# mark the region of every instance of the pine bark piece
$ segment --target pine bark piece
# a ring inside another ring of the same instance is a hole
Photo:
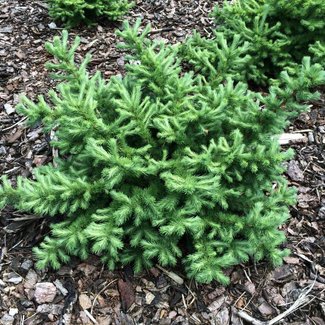
[[[37,283],[38,277],[37,273],[32,269],[30,269],[27,274],[25,278],[24,287],[26,289],[33,289],[36,283]]]
[[[289,163],[287,173],[292,180],[295,181],[301,181],[304,179],[304,175],[302,170],[300,169],[299,164],[296,160],[291,160]]]
[[[135,300],[135,296],[134,289],[130,281],[124,281],[123,279],[119,279],[118,282],[118,290],[120,294],[121,304],[122,310],[125,312],[129,309],[134,302]]]

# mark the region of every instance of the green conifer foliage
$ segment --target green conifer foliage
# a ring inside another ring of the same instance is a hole
[[[266,95],[250,91],[245,83],[233,81],[241,78],[233,65],[240,67],[246,62],[246,47],[235,41],[228,45],[222,35],[218,35],[219,43],[213,57],[202,59],[206,70],[182,71],[179,46],[170,46],[147,38],[149,27],[140,32],[140,21],[133,28],[128,25],[118,34],[125,40],[121,47],[130,53],[128,57],[127,73],[124,77],[116,76],[107,81],[98,73],[91,77],[86,70],[90,55],[78,66],[73,59],[80,38],[69,48],[67,32],[45,46],[56,59],[47,66],[61,82],[57,89],[49,92],[49,102],[42,97],[35,103],[24,97],[19,106],[19,111],[27,117],[30,124],[42,121],[45,132],[55,128],[57,139],[51,144],[60,151],[56,164],[35,168],[33,180],[19,177],[15,187],[3,176],[0,191],[0,205],[7,205],[45,217],[50,221],[53,216],[64,215],[64,221],[51,224],[52,232],[35,251],[40,269],[49,266],[57,268],[74,255],[84,259],[91,253],[99,254],[111,270],[122,264],[133,264],[136,272],[158,263],[164,266],[184,265],[188,276],[200,282],[218,281],[226,284],[230,280],[223,273],[224,268],[246,261],[251,257],[257,260],[266,258],[277,266],[288,252],[279,247],[286,238],[279,228],[289,217],[288,205],[295,203],[294,189],[288,188],[283,175],[283,161],[293,154],[281,151],[276,137],[285,127],[289,118],[308,108],[304,101],[317,98],[319,94],[308,91],[312,87],[325,83],[325,74],[320,65],[311,65],[308,57],[293,73],[284,72]]]
[[[91,24],[95,22],[98,18],[103,17],[112,21],[116,20],[128,12],[129,9],[133,6],[133,2],[128,0],[48,0],[50,8],[49,13],[52,18],[63,23],[68,28],[75,26],[81,23]]]
[[[314,45],[310,46],[310,52],[313,53],[314,57],[314,61],[320,63],[324,68],[325,64],[325,42],[322,43],[318,41]]]
[[[228,38],[232,39],[236,35],[240,35],[242,40],[250,43],[249,52],[252,58],[251,63],[253,67],[248,66],[248,71],[249,79],[253,80],[259,83],[262,81],[267,84],[270,77],[275,78],[285,68],[291,67],[295,64],[299,64],[304,56],[311,54],[309,48],[315,46],[316,41],[325,42],[325,2],[321,0],[236,0],[231,2],[225,1],[222,6],[216,6],[214,14],[216,21],[221,26],[217,29],[226,32]]]

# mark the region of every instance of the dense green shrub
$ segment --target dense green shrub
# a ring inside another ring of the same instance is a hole
[[[219,31],[224,31],[230,39],[236,35],[240,35],[242,40],[250,43],[249,53],[252,59],[248,68],[248,75],[251,80],[267,83],[270,77],[277,77],[280,72],[285,68],[291,67],[295,64],[300,63],[303,57],[310,54],[309,49],[318,41],[325,43],[325,1],[321,0],[295,0],[291,1],[283,0],[236,0],[231,2],[225,1],[222,6],[217,6],[214,15],[219,26]]]
[[[245,48],[235,43],[229,44],[219,34],[219,49],[209,58],[202,58],[206,64],[196,71],[183,72],[178,46],[170,46],[148,39],[149,27],[139,34],[139,21],[133,29],[126,23],[124,31],[118,33],[125,40],[121,47],[129,52],[126,77],[116,76],[105,82],[99,73],[91,77],[86,70],[90,55],[78,66],[74,61],[74,52],[79,42],[78,37],[70,49],[67,45],[67,33],[45,46],[57,60],[47,65],[62,81],[56,90],[49,91],[50,103],[40,96],[37,104],[24,97],[18,109],[32,125],[41,121],[47,133],[55,127],[57,139],[51,144],[60,151],[56,164],[35,168],[33,180],[19,177],[15,187],[4,177],[0,189],[0,205],[7,205],[45,217],[64,216],[64,221],[52,222],[52,232],[35,251],[40,269],[49,265],[57,269],[73,255],[85,258],[91,253],[99,254],[111,270],[121,264],[133,264],[137,272],[158,262],[164,266],[173,266],[179,262],[183,263],[188,275],[201,283],[216,280],[226,284],[229,280],[223,273],[224,268],[246,261],[250,256],[257,260],[266,258],[277,266],[288,252],[278,247],[285,239],[284,233],[278,229],[288,218],[288,205],[294,203],[294,191],[286,186],[282,164],[293,152],[281,152],[276,136],[287,126],[287,118],[307,109],[303,101],[318,98],[318,94],[309,92],[309,88],[325,83],[325,73],[319,65],[311,65],[307,57],[291,76],[286,72],[282,73],[277,83],[264,95],[249,90],[246,83],[232,81],[239,78],[233,62],[240,68],[246,59]]]
[[[88,24],[94,23],[98,18],[103,17],[113,21],[116,20],[125,14],[133,6],[133,2],[126,0],[49,0],[50,9],[49,12],[51,17],[56,20],[64,23],[66,27],[72,27],[81,23],[82,22]]]

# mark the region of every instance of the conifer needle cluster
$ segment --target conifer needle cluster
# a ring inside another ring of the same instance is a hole
[[[284,69],[291,68],[300,63],[304,56],[315,54],[321,57],[323,66],[325,66],[324,56],[325,36],[325,2],[321,0],[236,0],[230,2],[226,1],[220,6],[216,6],[214,14],[216,21],[219,26],[218,30],[224,32],[229,40],[239,36],[242,42],[249,42],[251,45],[248,51],[251,57],[247,70],[247,75],[249,79],[259,83],[269,84],[269,78],[277,78],[280,72]],[[318,50],[323,47],[321,52]]]
[[[263,94],[249,89],[242,72],[249,59],[248,44],[240,42],[236,35],[231,42],[222,34],[217,34],[214,44],[196,34],[182,46],[173,46],[149,39],[150,27],[141,30],[139,21],[132,27],[127,22],[118,34],[124,39],[120,47],[129,53],[126,75],[104,80],[98,71],[93,77],[87,71],[90,54],[78,65],[73,57],[81,39],[77,37],[72,46],[68,46],[68,35],[65,31],[51,43],[46,43],[46,49],[55,58],[47,66],[61,82],[57,88],[49,92],[47,100],[41,95],[35,103],[24,96],[18,108],[20,113],[28,117],[30,125],[41,122],[46,133],[55,128],[56,140],[51,143],[59,152],[57,163],[35,168],[33,180],[19,177],[15,187],[3,176],[0,191],[0,206],[11,205],[17,209],[48,218],[52,230],[40,246],[34,250],[39,268],[50,266],[56,269],[75,255],[85,260],[92,253],[100,255],[104,263],[111,269],[131,263],[137,273],[158,263],[164,266],[184,265],[187,275],[201,282],[217,281],[224,283],[230,282],[223,270],[230,266],[245,262],[251,257],[256,260],[267,259],[278,266],[288,251],[280,248],[286,237],[279,228],[289,217],[288,205],[295,203],[295,194],[282,175],[284,171],[283,162],[292,156],[292,151],[281,151],[276,137],[287,127],[289,119],[307,109],[306,102],[320,97],[312,88],[325,83],[325,73],[320,64],[315,64],[307,57],[290,72],[282,72],[277,81]],[[50,222],[58,216],[65,216],[61,222]],[[184,62],[190,62],[191,69],[184,70]]]
[[[49,14],[54,20],[62,22],[66,28],[70,28],[80,24],[80,23],[91,24],[95,22],[99,18],[105,18],[111,21],[115,21],[122,16],[127,13],[129,9],[133,6],[133,2],[128,0],[48,0],[49,4]]]

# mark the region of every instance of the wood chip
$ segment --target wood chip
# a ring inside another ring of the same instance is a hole
[[[80,305],[84,310],[89,309],[91,308],[92,304],[91,300],[89,296],[85,294],[81,294],[79,297],[79,303]]]
[[[308,141],[307,137],[300,133],[284,133],[279,137],[279,141],[278,139],[280,145],[287,145],[293,143],[307,143]]]

